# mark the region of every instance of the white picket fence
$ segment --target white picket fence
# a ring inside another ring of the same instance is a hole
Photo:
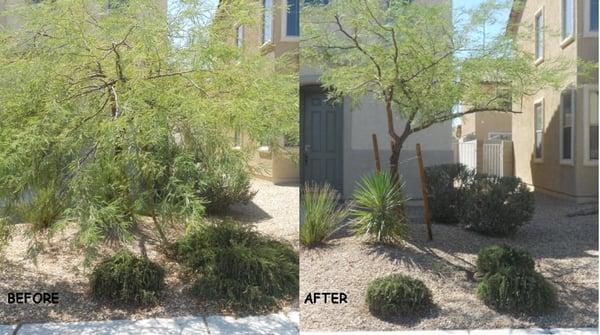
[[[458,146],[458,156],[459,162],[471,169],[484,174],[500,176],[509,176],[513,175],[513,165],[512,142],[504,140],[491,140],[478,143],[477,139],[470,141],[459,141]]]
[[[473,140],[471,141],[459,141],[458,146],[458,152],[459,162],[461,163],[470,169],[477,171],[477,140]]]

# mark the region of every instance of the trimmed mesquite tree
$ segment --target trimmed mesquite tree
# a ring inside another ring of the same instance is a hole
[[[273,61],[235,45],[235,26],[240,23],[250,27],[257,25],[261,7],[244,1],[228,1],[220,4],[218,19],[208,20],[212,15],[200,0],[179,2],[179,10],[168,15],[152,1],[140,0],[118,1],[107,8],[92,0],[56,0],[18,6],[0,14],[11,16],[18,26],[0,27],[0,178],[0,221],[8,222],[20,212],[19,220],[36,221],[35,230],[61,228],[60,222],[77,221],[79,229],[77,240],[90,255],[107,239],[129,241],[141,215],[152,217],[158,235],[164,240],[163,229],[174,222],[188,222],[203,213],[204,201],[200,193],[203,172],[211,157],[234,160],[239,153],[233,153],[229,134],[237,127],[258,141],[273,140],[285,136],[297,137],[297,74],[276,72]],[[40,208],[52,209],[38,214]]]
[[[486,111],[517,112],[511,108],[510,99],[515,102],[524,96],[546,87],[558,87],[568,62],[548,59],[542,67],[535,67],[533,55],[512,42],[510,35],[485,36],[485,27],[493,23],[499,12],[508,8],[490,1],[472,10],[458,10],[453,13],[451,6],[424,4],[408,1],[355,0],[331,0],[325,5],[310,5],[303,7],[301,53],[304,64],[322,69],[321,81],[335,99],[346,96],[355,101],[368,94],[384,105],[387,118],[387,130],[391,146],[389,161],[391,175],[398,177],[400,153],[407,139],[413,134],[460,116]],[[454,112],[454,106],[464,101],[469,105],[461,112]],[[520,32],[527,35],[532,31],[524,27]],[[397,117],[403,120],[403,125],[393,121]]]

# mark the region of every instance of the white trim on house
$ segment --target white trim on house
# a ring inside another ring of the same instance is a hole
[[[268,45],[273,44],[273,17],[274,19],[273,10],[273,0],[266,0],[262,0],[263,12],[262,18],[261,37],[261,49]],[[270,33],[268,37],[266,33],[266,26],[267,19],[270,19]],[[268,1],[270,2],[270,7],[268,10],[265,6]]]
[[[281,18],[282,16],[281,23],[281,41],[288,42],[299,42],[300,39],[299,36],[288,36],[287,33],[287,21],[289,5],[288,0],[281,0],[284,5],[285,6],[282,6]],[[300,7],[300,0],[299,1],[298,7],[299,5]],[[300,8],[297,9],[300,11]]]
[[[544,25],[545,27],[545,22],[544,5],[535,12],[534,17],[534,45],[535,51],[534,49],[534,54],[536,57],[534,64],[538,65],[544,61],[545,47],[545,32]],[[538,56],[538,28],[537,24],[539,16],[541,16],[541,51]]]
[[[575,108],[576,90],[570,87],[560,93],[559,121],[559,161],[561,165],[569,165],[573,166],[575,161],[575,126],[576,112]],[[571,96],[570,110],[571,116],[571,121],[569,126],[571,127],[570,142],[570,150],[571,156],[568,160],[564,158],[564,134],[563,132],[565,124],[564,123],[564,113],[563,94],[570,94]]]
[[[575,3],[576,0],[561,0],[561,4],[560,8],[561,12],[561,39],[560,48],[564,48],[573,42],[574,40],[576,26]],[[565,1],[571,1],[571,31],[570,35],[564,37],[565,19]]]
[[[545,104],[543,97],[533,102],[533,116],[534,140],[533,161],[536,163],[543,163],[544,153],[544,124],[545,116],[544,118],[545,110]],[[536,142],[536,136],[538,131],[536,128],[536,106],[541,104],[541,128],[540,130],[541,134],[540,139],[541,143],[541,147],[540,158],[536,157],[536,149],[537,151]]]
[[[584,10],[583,14],[584,18],[584,29],[583,36],[586,37],[597,37],[598,35],[598,31],[594,32],[590,31],[590,20],[589,13],[591,13],[590,4],[591,6],[591,0],[584,0]]]
[[[589,142],[589,138],[590,136],[589,131],[590,123],[589,125],[590,110],[589,99],[590,95],[590,91],[598,91],[598,85],[592,85],[588,84],[583,86],[583,96],[584,101],[583,106],[583,117],[584,133],[583,131],[584,149],[583,162],[584,166],[598,166],[598,160],[589,158],[590,153]]]

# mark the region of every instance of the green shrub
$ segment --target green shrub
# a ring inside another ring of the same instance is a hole
[[[231,221],[226,221],[219,223],[209,223],[201,225],[197,230],[186,235],[175,244],[175,253],[178,260],[197,276],[192,290],[200,299],[216,300],[225,306],[236,310],[265,311],[276,308],[281,300],[297,296],[299,285],[299,266],[298,255],[291,245],[273,240],[256,232],[250,227]]]
[[[476,290],[478,297],[486,303],[502,311],[530,314],[536,314],[548,310],[555,303],[555,293],[551,284],[539,274],[535,270],[534,260],[527,250],[505,246],[492,246],[483,249],[479,252],[477,262],[477,273],[484,277],[478,284]]]
[[[313,246],[326,240],[341,227],[342,223],[349,213],[348,207],[343,206],[339,206],[340,198],[339,194],[328,184],[322,186],[308,184],[303,190],[301,201],[301,212],[302,218],[299,232],[300,242],[306,246]]]
[[[525,271],[535,271],[533,259],[527,250],[518,248],[513,248],[509,246],[496,246],[498,245],[485,248],[479,252],[477,260],[477,273],[482,276],[484,276],[497,273],[504,269],[513,267]]]
[[[430,306],[432,302],[432,296],[430,291],[423,282],[400,274],[393,274],[388,276],[376,279],[371,282],[367,288],[366,301],[370,311],[377,316],[384,317],[413,315],[427,310]]]
[[[105,299],[121,303],[134,304],[146,304],[154,301],[158,292],[164,285],[164,280],[165,272],[161,266],[148,260],[143,259],[132,254],[131,252],[122,250],[117,253],[113,256],[104,260],[96,266],[90,276],[90,285],[91,293],[94,298]]]
[[[390,174],[384,172],[371,174],[364,177],[359,181],[358,186],[353,195],[356,203],[356,208],[352,210],[354,217],[352,224],[355,229],[356,233],[372,235],[379,242],[397,242],[406,238],[407,230],[407,218],[404,211],[404,206],[407,199],[404,194],[403,189],[404,185],[399,182],[395,182]]]
[[[465,190],[463,205],[460,216],[460,223],[464,228],[493,236],[504,236],[515,233],[518,229],[532,218],[534,207],[534,199],[533,194],[523,182],[518,177],[497,177],[482,175],[477,175]]]
[[[551,284],[540,274],[534,271],[524,271],[516,267],[504,268],[498,272],[487,276],[479,282],[476,289],[478,297],[486,303],[502,311],[506,311],[529,314],[537,314],[546,311],[552,307],[556,299],[554,289]]]
[[[211,155],[205,155],[200,165],[200,184],[198,190],[199,196],[205,200],[206,212],[210,214],[218,214],[227,211],[231,205],[238,203],[246,203],[252,199],[255,193],[251,191],[251,176],[249,167],[242,153],[232,150]]]
[[[427,167],[425,170],[427,178],[427,187],[431,212],[431,218],[434,222],[449,224],[454,224],[458,223],[462,204],[464,203],[463,196],[465,189],[472,179],[475,174],[460,163],[455,164],[445,164]]]

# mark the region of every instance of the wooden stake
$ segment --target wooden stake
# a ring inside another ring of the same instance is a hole
[[[376,134],[372,134],[373,150],[376,168],[377,173],[381,172],[381,165],[379,153],[378,143]]]
[[[427,228],[428,240],[430,241],[434,238],[432,237],[431,222],[431,217],[429,203],[427,187],[427,181],[422,156],[420,143],[416,143],[416,152],[421,182],[421,187],[423,198],[425,217],[425,221]]]

